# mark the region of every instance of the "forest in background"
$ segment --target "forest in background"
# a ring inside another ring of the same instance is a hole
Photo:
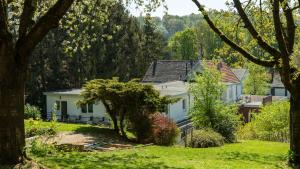
[[[83,15],[79,16],[74,15],[79,11],[70,11],[68,15],[73,15],[79,17],[70,24],[68,18],[65,17],[61,22],[68,26],[61,26],[51,31],[36,48],[31,57],[26,86],[26,102],[44,109],[45,103],[45,98],[42,92],[66,89],[77,88],[81,88],[84,83],[92,79],[99,78],[104,78],[119,77],[121,81],[127,81],[134,78],[142,78],[151,62],[158,59],[181,60],[216,59],[222,59],[232,67],[245,67],[246,61],[242,56],[222,42],[219,37],[212,32],[200,14],[193,14],[186,16],[182,16],[166,15],[162,18],[147,16],[135,17],[131,15],[123,4],[119,3],[102,2],[99,6],[101,10],[88,10],[91,8],[89,4],[82,8]],[[256,42],[250,41],[250,36],[245,30],[238,28],[242,26],[236,23],[235,15],[230,11],[219,11],[213,10],[208,12],[222,29],[226,33],[240,44],[249,44],[244,47],[258,56],[264,57],[265,53],[258,49]],[[220,15],[227,20],[225,22],[219,22]],[[270,42],[274,41],[274,37],[270,36]],[[267,25],[261,25],[257,22],[258,26],[269,26]],[[234,34],[231,32],[239,32]]]

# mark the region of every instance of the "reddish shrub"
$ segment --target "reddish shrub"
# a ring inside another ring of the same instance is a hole
[[[151,114],[152,124],[153,124],[152,129],[152,137],[155,144],[159,145],[163,145],[167,146],[172,145],[176,142],[177,135],[178,137],[179,130],[178,130],[176,125],[172,120],[160,113],[156,113],[152,115]]]

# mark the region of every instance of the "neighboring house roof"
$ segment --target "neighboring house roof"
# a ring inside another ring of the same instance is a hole
[[[222,76],[222,82],[227,83],[240,83],[240,81],[236,75],[235,75],[231,69],[226,63],[222,61],[217,63],[213,63],[212,61],[206,61],[207,66],[211,67],[214,66],[221,72]]]
[[[160,60],[152,63],[148,69],[142,81],[142,82],[147,83],[162,83],[174,81],[187,81],[188,78],[191,78],[193,72],[198,73],[196,72],[201,72],[203,66],[201,61],[191,61],[185,60],[181,61],[173,60]],[[209,66],[216,66],[216,67],[222,74],[222,82],[227,83],[240,83],[240,81],[227,65],[226,63],[222,62],[222,61],[217,64],[216,64],[211,61],[205,61],[205,63]]]
[[[232,69],[232,71],[241,82],[245,79],[248,73],[248,70],[246,69]]]
[[[184,60],[180,61],[174,60],[159,60],[151,63],[142,81],[143,82],[162,83],[173,81],[186,81],[187,79],[187,75],[197,62],[197,61]]]
[[[274,73],[272,82],[271,87],[274,88],[284,88],[284,86],[281,80],[280,74],[278,73]]]
[[[44,92],[44,95],[54,94],[57,95],[80,95],[80,94],[82,90],[80,89],[67,89],[65,90],[60,90],[48,92]]]

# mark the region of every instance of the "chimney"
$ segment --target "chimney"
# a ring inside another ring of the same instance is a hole
[[[156,72],[157,62],[157,60],[154,60],[153,65],[152,76],[155,76]]]

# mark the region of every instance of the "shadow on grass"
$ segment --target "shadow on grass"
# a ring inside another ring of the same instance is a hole
[[[135,145],[136,143],[134,139],[131,139],[125,138],[120,135],[113,130],[114,129],[100,127],[96,126],[88,126],[86,127],[81,127],[77,128],[74,132],[77,134],[82,134],[89,135],[95,138],[95,142],[97,140],[101,142],[103,141],[106,142],[123,143],[127,143]]]
[[[268,154],[264,155],[256,153],[242,152],[237,151],[233,151],[231,152],[224,152],[219,154],[221,160],[222,159],[235,161],[237,160],[246,161],[250,161],[261,164],[265,165],[269,165],[273,166],[277,168],[282,168],[282,166],[278,164],[278,161],[282,161],[283,163],[286,161],[286,157],[282,155],[276,155]]]
[[[45,165],[51,168],[77,168],[110,169],[121,169],[125,168],[130,169],[163,169],[161,168],[168,169],[184,169],[179,167],[169,166],[162,162],[156,161],[160,157],[139,154],[135,153],[129,154],[113,154],[105,155],[102,153],[91,153],[87,154],[81,153],[70,153],[66,154],[47,157],[47,160],[40,159],[40,161],[46,161]]]
[[[97,134],[112,135],[116,135],[117,133],[112,129],[106,128],[95,126],[89,126],[85,127],[80,127],[75,130],[75,133],[88,134]]]

